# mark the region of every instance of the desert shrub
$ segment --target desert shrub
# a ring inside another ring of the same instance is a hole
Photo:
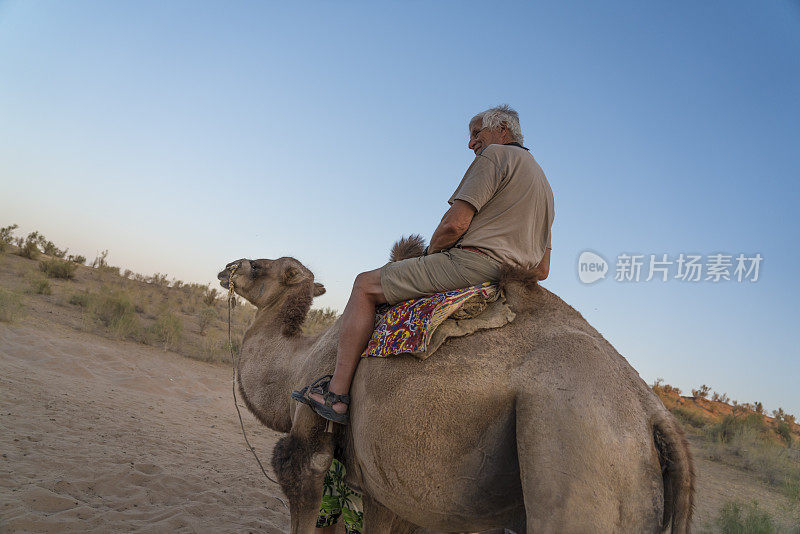
[[[92,294],[84,291],[72,294],[68,301],[70,304],[77,305],[84,308],[88,307],[91,304]]]
[[[338,317],[337,311],[329,308],[323,309],[310,309],[303,325],[303,332],[308,335],[315,335],[326,330],[335,322]]]
[[[711,388],[704,384],[698,389],[692,389],[692,396],[696,398],[707,398]]]
[[[712,400],[715,401],[720,402],[727,403],[731,400],[730,399],[725,392],[721,394],[717,392],[714,392],[712,396]]]
[[[24,241],[21,238],[16,241],[19,248],[17,254],[28,259],[36,259],[40,253],[38,246],[39,236],[40,236],[38,232],[32,232],[26,237]]]
[[[792,458],[791,450],[769,438],[760,421],[752,416],[741,418],[727,417],[721,422],[708,430],[709,436],[716,441],[711,456],[720,459],[727,453],[734,455],[735,465],[758,474],[759,478],[771,485],[781,488],[790,496],[796,494],[800,497],[800,462]]]
[[[52,289],[47,279],[36,279],[31,282],[31,287],[33,292],[37,294],[48,295],[52,295]]]
[[[738,433],[742,433],[745,429],[749,429],[757,433],[761,433],[765,431],[767,427],[763,415],[753,413],[746,416],[739,416],[731,414],[727,415],[718,423],[710,427],[708,434],[714,441],[727,442]]]
[[[721,534],[771,534],[776,532],[776,527],[773,521],[767,512],[759,509],[757,501],[745,506],[737,502],[728,501],[721,509],[715,521],[716,526],[718,527]]]
[[[108,250],[104,250],[99,253],[93,261],[90,267],[96,268],[103,267],[107,265]]]
[[[91,299],[91,309],[92,315],[115,334],[119,337],[128,337],[136,333],[139,329],[139,324],[134,311],[134,307],[128,295],[121,292],[105,292]]]
[[[204,304],[211,307],[215,306],[218,298],[218,290],[215,288],[206,288],[202,296],[202,300]]]
[[[40,234],[38,244],[44,254],[58,258],[63,258],[66,254],[67,250],[65,248],[64,250],[60,249],[51,241],[47,240],[42,236]]]
[[[663,382],[664,378],[658,378],[653,382],[652,388],[657,394],[662,395],[681,395],[681,389]]]
[[[120,268],[116,266],[112,266],[107,264],[97,268],[102,272],[109,273],[116,276],[120,276]]]
[[[791,426],[795,424],[795,416],[787,413],[781,408],[777,410],[773,410],[773,416],[776,420],[783,421],[787,423]]]
[[[183,330],[183,325],[180,318],[170,312],[164,312],[157,318],[156,322],[152,325],[150,330],[157,340],[164,344],[165,350],[177,347]]]
[[[791,447],[793,440],[790,425],[784,421],[778,421],[776,424],[775,430],[779,437],[783,440],[787,447]]]
[[[697,428],[703,428],[708,424],[708,420],[703,412],[700,410],[691,406],[677,406],[671,409],[671,410],[674,415],[683,422]]]
[[[72,262],[76,263],[77,264],[85,264],[86,260],[86,257],[81,255],[69,255],[67,259]]]
[[[53,278],[68,279],[72,279],[77,268],[76,264],[69,261],[56,258],[53,259],[41,261],[38,268],[49,277]]]
[[[201,359],[205,361],[219,361],[223,359],[227,352],[227,341],[216,337],[209,336],[202,339],[200,344],[201,352]]]
[[[169,286],[168,278],[166,274],[156,273],[146,279],[148,283],[160,286],[167,287]]]
[[[8,226],[0,228],[0,252],[4,252],[7,248],[8,245],[12,243],[14,239],[13,235],[14,231],[18,228],[18,225],[14,224]]]
[[[200,313],[198,317],[199,327],[199,333],[204,334],[206,329],[211,322],[216,318],[216,312],[214,308],[210,307],[205,307]]]
[[[12,322],[18,318],[22,314],[23,310],[22,297],[16,293],[0,287],[0,321],[8,322]]]

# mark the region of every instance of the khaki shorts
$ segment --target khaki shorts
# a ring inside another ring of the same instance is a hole
[[[418,297],[471,286],[487,282],[496,282],[499,278],[501,263],[479,252],[457,248],[452,248],[448,250],[420,257],[389,263],[382,267],[380,272],[382,289],[389,304],[393,304]]]

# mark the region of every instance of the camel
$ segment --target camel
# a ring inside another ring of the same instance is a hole
[[[530,273],[504,267],[501,284],[516,319],[506,326],[447,340],[432,357],[422,360],[406,355],[388,358],[367,358],[361,360],[352,385],[351,424],[326,431],[326,423],[307,406],[290,400],[290,393],[334,369],[339,321],[319,336],[304,336],[300,330],[313,298],[326,291],[310,270],[293,257],[233,261],[217,276],[226,289],[231,277],[236,293],[258,308],[255,318],[245,335],[237,368],[238,389],[246,406],[265,426],[285,434],[273,451],[272,466],[289,501],[292,534],[312,533],[317,515],[323,478],[335,454],[346,466],[348,485],[363,494],[365,533],[473,532],[505,527],[517,533],[626,532],[689,532],[693,506],[694,471],[688,444],[678,423],[628,362],[574,309],[540,285]]]

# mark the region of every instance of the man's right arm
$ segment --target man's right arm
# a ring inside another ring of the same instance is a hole
[[[445,214],[435,231],[431,239],[428,249],[428,253],[434,253],[451,248],[467,230],[476,212],[475,208],[468,202],[461,200],[455,200],[450,208]]]

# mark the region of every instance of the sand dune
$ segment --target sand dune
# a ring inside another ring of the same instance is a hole
[[[159,532],[285,532],[289,514],[272,495],[281,495],[279,488],[264,479],[242,439],[230,392],[230,368],[203,363],[134,343],[108,340],[53,324],[16,326],[0,325],[0,530],[7,532],[95,532],[126,531]],[[245,412],[250,440],[268,463],[277,434],[261,427]]]

